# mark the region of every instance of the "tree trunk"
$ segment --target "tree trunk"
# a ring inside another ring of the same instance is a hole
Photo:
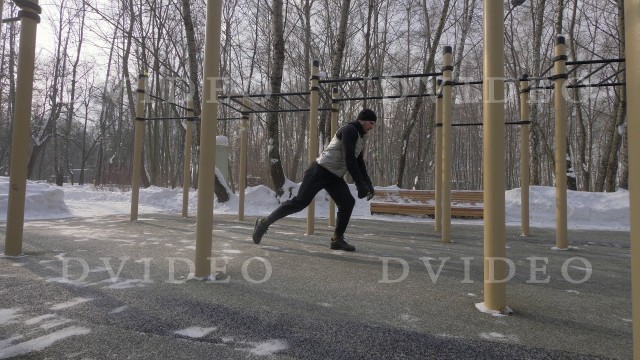
[[[530,185],[541,185],[541,141],[542,133],[538,119],[539,117],[539,106],[533,101],[530,107],[531,130],[530,147]],[[545,27],[544,20],[546,0],[539,0],[536,7],[531,6],[534,30],[534,54],[532,63],[534,76],[542,75],[541,56],[543,28]]]
[[[305,0],[303,4],[302,15],[304,19],[304,54],[302,59],[304,70],[304,78],[308,80],[311,78],[311,46],[312,42],[311,37],[311,5],[310,0]],[[292,158],[289,176],[290,179],[295,180],[301,160],[304,159],[303,153],[305,146],[305,136],[298,136],[295,146],[295,152]],[[309,116],[308,112],[299,113],[300,125],[299,134],[307,134],[309,120]]]
[[[63,80],[66,69],[66,54],[68,38],[63,39],[63,26],[65,1],[61,1],[58,8],[59,14],[57,36],[55,40],[56,49],[53,67],[53,78],[49,92],[50,113],[40,132],[34,135],[33,147],[27,167],[27,177],[32,179],[34,169],[44,148],[51,137],[53,137],[56,143],[56,124],[60,116],[62,105],[61,101],[64,84]],[[53,153],[54,157],[53,162],[53,167],[56,183],[60,186],[62,185],[59,180],[61,174],[59,169],[58,154],[57,144],[55,144]],[[65,42],[64,48],[63,41]]]
[[[602,154],[598,175],[596,181],[596,190],[601,191],[614,192],[616,189],[621,146],[622,144],[623,126],[626,116],[626,88],[623,86],[618,88],[616,94],[615,117],[610,120],[605,133],[607,137],[605,148]],[[618,1],[618,33],[623,39],[624,29],[624,20],[623,1]],[[619,57],[623,57],[625,52],[624,41],[619,42]],[[624,72],[618,76],[617,80],[621,82],[625,76]],[[624,64],[620,64],[620,68],[624,68]]]
[[[585,125],[585,121],[582,109],[582,102],[580,96],[580,90],[577,88],[573,88],[573,95],[576,113],[577,132],[577,147],[578,171],[577,173],[580,177],[580,189],[583,191],[590,191],[590,167],[587,162],[587,150],[588,146],[587,137],[587,129]],[[575,34],[576,18],[578,11],[578,2],[573,2],[572,15],[569,33],[571,34]],[[571,53],[570,55],[573,61],[577,60],[576,55],[578,51],[578,45],[574,37],[572,36],[570,41]]]
[[[79,66],[83,40],[86,10],[85,12],[84,1],[80,13],[78,35],[76,53],[76,57],[72,66],[71,88],[65,133],[66,137],[65,142],[63,157],[65,170],[69,176],[70,183],[73,185],[74,181],[70,166],[71,162],[69,158],[69,148],[71,144],[71,138],[72,126],[75,113],[76,90],[77,86],[77,78],[78,66]]]
[[[267,120],[268,154],[271,178],[277,197],[281,197],[284,193],[283,187],[285,182],[285,178],[280,155],[279,126],[279,113],[275,112],[279,107],[279,97],[270,97],[268,103],[269,109],[273,111],[268,113]],[[271,94],[281,94],[281,90],[285,52],[284,45],[283,4],[283,0],[272,0],[272,19],[273,39],[271,52],[272,64],[272,70],[270,76]]]
[[[611,130],[611,143],[609,147],[609,151],[606,172],[605,191],[610,192],[616,191],[618,169],[619,163],[619,154],[622,142],[622,131],[620,131],[623,125],[626,113],[626,103],[623,99],[624,94],[624,90],[621,86],[620,92],[622,93],[618,101],[620,102],[619,107],[620,110],[617,112],[615,121]]]
[[[114,30],[107,64],[107,68],[104,85],[101,96],[102,104],[99,119],[99,127],[100,131],[97,155],[95,179],[94,180],[96,185],[102,184],[106,181],[104,167],[104,148],[105,146],[104,141],[106,137],[105,135],[107,131],[107,116],[108,110],[112,105],[112,100],[108,93],[108,86],[111,75],[111,69],[114,51],[116,44],[116,39],[118,31]]]
[[[620,97],[623,104],[624,112],[624,116],[619,123],[622,123],[618,126],[621,144],[620,153],[621,170],[619,182],[619,187],[625,189],[629,189],[628,177],[629,172],[628,157],[628,133],[627,135],[628,128],[625,123],[627,103],[626,90],[625,86],[619,88],[621,92]],[[626,51],[625,49],[624,34],[625,29],[624,4],[623,0],[617,0],[618,12],[618,34],[620,34],[620,44],[619,57],[623,57]],[[623,80],[627,78],[624,72],[621,76]],[[627,67],[624,63],[620,66]]]
[[[576,176],[574,171],[570,148],[569,144],[571,143],[569,138],[569,134],[566,134],[567,139],[566,144],[567,144],[565,152],[567,174],[563,175],[567,177],[567,190],[577,190]],[[556,22],[555,27],[556,35],[564,33],[563,28],[563,16],[565,5],[564,0],[557,0],[556,17]],[[560,174],[556,174],[556,176],[560,176]],[[570,119],[566,119],[567,122]]]
[[[623,189],[629,189],[629,177],[628,154],[628,127],[625,123],[622,130],[622,146],[620,151],[621,167],[619,187]]]
[[[396,186],[403,187],[405,170],[407,155],[407,146],[409,142],[409,138],[418,120],[418,116],[423,102],[424,101],[423,97],[416,97],[413,104],[409,118],[409,123],[403,131],[401,138],[402,147],[398,161],[398,168]],[[445,25],[449,7],[450,0],[444,0],[439,23],[432,43],[433,45],[427,55],[428,57],[424,62],[423,72],[427,73],[433,70],[434,66],[434,61],[437,50],[439,47],[440,39]],[[426,93],[427,87],[425,83],[421,79],[418,92],[421,95]]]
[[[194,116],[200,116],[201,112],[201,108],[199,88],[199,76],[198,78],[199,71],[195,33],[191,11],[190,0],[182,0],[182,14],[187,41],[187,45],[190,80],[190,87],[193,103]],[[193,144],[198,150],[200,141],[200,122],[194,122],[195,134],[193,138]],[[198,187],[197,181],[198,177],[197,170],[193,173],[194,189]]]
[[[347,40],[347,30],[348,22],[351,0],[342,0],[341,4],[339,28],[333,49],[333,54],[331,60],[331,69],[329,75],[331,79],[336,79],[340,77]],[[328,143],[330,140],[333,134],[330,133],[330,124],[328,112],[321,112],[319,124],[320,137],[324,143]],[[327,102],[325,107],[330,107],[330,101]]]

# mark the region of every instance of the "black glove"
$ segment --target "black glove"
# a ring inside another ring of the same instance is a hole
[[[368,194],[366,196],[366,200],[369,201],[375,196],[375,191],[373,187],[371,185]]]
[[[358,198],[361,199],[366,198],[370,191],[368,187],[364,186],[357,186],[357,188]]]

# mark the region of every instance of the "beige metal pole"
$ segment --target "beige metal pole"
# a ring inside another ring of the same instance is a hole
[[[435,144],[435,170],[434,168],[435,178],[435,231],[438,232],[442,231],[442,156],[443,152],[442,137],[442,123],[443,119],[442,112],[443,106],[442,92],[442,80],[438,78],[437,83],[436,113]]]
[[[201,117],[201,128],[200,139],[198,189],[196,231],[195,276],[201,278],[210,276],[211,270],[211,264],[213,217],[214,185],[217,129],[218,91],[220,52],[221,28],[222,0],[207,0],[207,8],[205,38],[205,53],[203,69],[203,109]]]
[[[442,224],[441,238],[443,242],[447,243],[451,242],[451,186],[452,152],[452,124],[451,120],[452,114],[452,79],[451,75],[452,71],[452,48],[449,46],[444,46],[444,58],[442,96],[442,143],[443,147],[442,154],[442,184],[441,202],[442,216],[441,220]]]
[[[503,313],[509,312],[506,302],[506,284],[497,280],[504,280],[506,276],[506,262],[498,259],[504,259],[506,254],[505,221],[505,158],[504,75],[504,5],[502,1],[484,0],[484,16],[483,107],[483,167],[484,207],[484,305],[486,309]]]
[[[530,128],[528,123],[524,123],[520,129],[520,176],[521,198],[521,236],[529,236],[529,189],[530,177],[529,160],[530,156],[529,151],[529,134]],[[529,90],[528,74],[524,74],[521,79],[520,84],[520,121],[527,122],[530,120]]]
[[[339,103],[338,96],[339,98],[339,90],[337,86],[332,89],[332,101],[331,124],[331,132],[332,136],[337,132],[338,128]],[[336,215],[335,204],[334,200],[331,198],[329,204],[329,226],[335,226],[336,219]]]
[[[240,133],[241,140],[240,163],[240,176],[239,182],[240,186],[239,193],[238,221],[244,221],[245,200],[245,196],[247,180],[247,164],[248,142],[249,115],[248,110],[248,98],[243,98],[243,107],[242,120]]]
[[[189,193],[190,187],[191,163],[191,154],[193,127],[193,120],[187,120],[186,125],[184,152],[183,182],[183,196],[182,217],[188,217]],[[187,112],[187,116],[190,117],[194,116],[193,105],[193,101],[189,100],[187,104],[188,111]]]
[[[145,114],[144,109],[146,82],[147,74],[140,74],[138,81],[136,108],[136,117],[134,127],[134,148],[133,163],[131,200],[130,221],[135,221],[138,219],[139,197],[139,191],[141,179],[142,167],[142,155],[144,140]]]
[[[314,59],[313,63],[311,83],[310,94],[310,112],[309,135],[308,164],[311,164],[318,156],[318,115],[319,95],[318,91],[319,87],[319,61]],[[307,235],[314,235],[315,217],[315,199],[313,199],[307,208]]]
[[[567,230],[567,173],[566,150],[567,106],[565,96],[565,83],[567,78],[566,65],[566,49],[564,36],[558,35],[556,39],[554,66],[554,74],[555,78],[554,87],[555,119],[555,170],[556,204],[556,248],[561,250],[568,249]]]
[[[628,101],[627,106],[628,146],[630,213],[631,222],[630,227],[631,259],[632,311],[633,335],[633,354],[635,360],[640,360],[640,224],[637,220],[640,216],[640,144],[637,140],[640,136],[640,101]],[[628,0],[624,1],[625,25],[625,49],[626,84],[627,99],[640,99],[640,47],[634,45],[637,41],[640,30],[640,0]]]
[[[11,149],[10,182],[8,200],[5,246],[5,256],[18,256],[22,254],[24,215],[26,192],[27,171],[29,147],[30,127],[33,87],[36,37],[40,10],[37,0],[29,2],[16,4],[23,6],[21,23],[15,104],[15,113]]]

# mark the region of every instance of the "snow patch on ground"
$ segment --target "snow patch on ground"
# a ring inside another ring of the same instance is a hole
[[[193,338],[201,338],[206,336],[217,329],[216,327],[201,327],[193,326],[195,327],[191,327],[173,332],[178,335]]]
[[[60,310],[69,308],[94,300],[94,298],[88,298],[76,297],[76,298],[69,300],[69,301],[53,305],[50,309],[53,310]]]
[[[285,350],[289,348],[288,344],[284,341],[276,339],[266,341],[255,343],[256,342],[248,343],[251,347],[248,351],[252,354],[259,356],[270,356],[275,354],[278,352]]]

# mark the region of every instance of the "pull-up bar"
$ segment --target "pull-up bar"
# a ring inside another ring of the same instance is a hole
[[[182,120],[193,121],[198,120],[201,118],[198,116],[187,116],[183,117],[160,117],[150,118],[140,117],[136,117],[135,120],[142,121],[154,121],[175,120]]]
[[[413,74],[387,75],[366,77],[357,77],[338,79],[331,79],[319,80],[319,84],[334,83],[344,82],[367,81],[372,81],[392,79],[412,78],[429,77],[442,76],[442,72],[437,72],[435,73]]]
[[[458,127],[477,126],[484,126],[484,123],[457,123],[455,124],[451,124],[452,127]],[[506,122],[503,124],[508,125],[528,125],[532,123],[529,121],[515,121],[513,122]],[[437,123],[436,122],[435,127],[442,127],[444,123]]]
[[[591,60],[571,61],[566,61],[566,65],[573,65],[594,64],[603,64],[616,63],[625,62],[625,58],[619,58],[615,59],[611,59]]]
[[[586,88],[609,87],[626,85],[626,83],[624,82],[616,82],[614,83],[608,83],[586,84],[577,84],[567,85],[566,88]],[[545,90],[554,89],[555,87],[553,84],[552,85],[544,86],[533,86],[529,87],[529,90]]]
[[[420,94],[398,95],[394,95],[370,96],[362,97],[342,98],[336,99],[337,102],[348,101],[372,100],[396,99],[410,98],[425,97],[434,97],[439,96],[436,94],[428,93],[426,94]],[[323,110],[332,110],[330,109],[320,109]]]

